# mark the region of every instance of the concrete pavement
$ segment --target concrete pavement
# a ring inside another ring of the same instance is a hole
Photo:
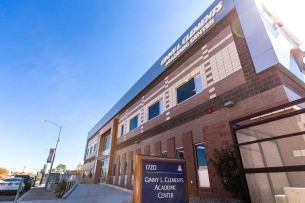
[[[131,190],[127,190],[107,185],[79,184],[74,190],[66,199],[59,199],[43,200],[38,197],[42,194],[41,193],[37,192],[38,196],[35,200],[34,190],[32,189],[32,193],[33,199],[31,200],[25,196],[25,197],[21,199],[20,203],[120,203],[125,200],[129,200],[133,198],[133,193]]]

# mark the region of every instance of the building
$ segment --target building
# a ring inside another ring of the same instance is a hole
[[[286,27],[258,0],[216,0],[164,54],[88,133],[84,163],[83,183],[108,183],[132,189],[134,160],[135,154],[143,154],[156,156],[181,157],[186,158],[189,195],[196,196],[230,198],[231,195],[223,191],[221,183],[217,177],[213,176],[214,170],[208,163],[215,149],[224,148],[233,144],[230,128],[229,121],[300,98],[305,96],[303,53],[299,47],[300,43]]]

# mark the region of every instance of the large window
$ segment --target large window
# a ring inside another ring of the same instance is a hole
[[[176,158],[184,158],[184,154],[183,147],[179,148],[177,148],[176,151]]]
[[[97,144],[94,144],[93,152],[97,150],[96,149]]]
[[[199,186],[202,187],[210,187],[209,176],[208,172],[206,156],[206,152],[204,144],[205,143],[195,144],[196,161],[198,176],[199,182]]]
[[[159,101],[150,107],[149,108],[149,120],[150,120],[161,114],[162,114],[163,110],[163,101],[161,100]]]
[[[134,117],[134,118],[130,120],[130,131],[138,127],[138,116]]]
[[[104,137],[104,144],[103,151],[106,150],[108,150],[110,146],[110,134]]]
[[[184,84],[177,89],[177,100],[178,104],[195,95],[196,94],[200,93],[202,90],[202,86],[201,79],[200,75],[197,76],[189,80]]]

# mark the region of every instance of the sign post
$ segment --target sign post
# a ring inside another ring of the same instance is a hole
[[[188,203],[188,194],[187,187],[186,172],[185,159],[169,158],[141,155],[136,155],[134,182],[134,203]]]

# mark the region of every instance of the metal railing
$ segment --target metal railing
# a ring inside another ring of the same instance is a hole
[[[66,193],[72,189],[74,185],[76,185],[80,183],[81,179],[81,175],[80,174],[78,175],[73,175],[65,176],[61,177],[61,180],[66,180],[67,182],[65,193]]]

